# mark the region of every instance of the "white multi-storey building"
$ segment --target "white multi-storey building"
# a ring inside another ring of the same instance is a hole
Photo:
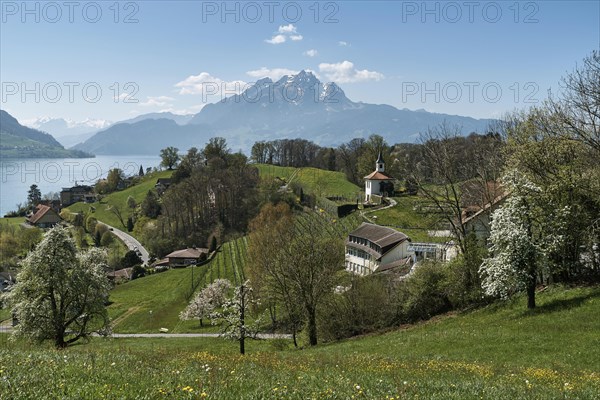
[[[345,264],[348,271],[361,275],[367,275],[375,272],[379,272],[407,265],[411,265],[413,253],[408,250],[410,239],[404,234],[391,228],[368,223],[362,223],[358,228],[349,234],[345,244]]]

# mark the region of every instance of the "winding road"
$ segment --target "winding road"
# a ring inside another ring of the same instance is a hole
[[[103,224],[109,228],[112,232],[116,236],[131,250],[138,250],[141,254],[140,258],[142,259],[144,265],[147,265],[149,260],[149,253],[142,245],[139,241],[132,236],[125,232],[117,228],[100,221]]]

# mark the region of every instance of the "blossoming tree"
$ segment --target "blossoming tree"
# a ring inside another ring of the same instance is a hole
[[[57,227],[47,232],[38,246],[23,260],[15,287],[6,297],[18,322],[14,334],[41,341],[48,339],[54,340],[56,348],[62,348],[94,332],[107,333],[109,321],[105,305],[110,287],[108,280],[104,272],[107,268],[106,254],[99,249],[93,248],[85,252],[78,252],[74,241],[65,228]]]

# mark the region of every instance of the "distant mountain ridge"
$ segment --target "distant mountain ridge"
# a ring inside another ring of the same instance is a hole
[[[12,157],[21,158],[28,157],[51,158],[62,158],[73,157],[77,158],[86,157],[91,157],[91,155],[82,151],[64,149],[64,147],[51,135],[47,133],[21,125],[14,117],[4,110],[0,110],[0,156],[4,158]]]
[[[241,94],[228,97],[219,102],[207,105],[185,124],[180,125],[176,123],[167,125],[159,119],[152,119],[142,125],[133,120],[117,124],[74,147],[97,154],[123,154],[124,143],[136,143],[136,151],[141,150],[149,152],[139,154],[155,154],[168,145],[175,145],[183,151],[193,146],[202,147],[211,136],[224,136],[232,148],[248,151],[254,142],[261,140],[271,140],[283,138],[301,138],[311,140],[322,146],[336,146],[355,137],[366,137],[374,133],[381,134],[389,143],[414,142],[418,139],[418,134],[443,123],[461,126],[464,135],[474,132],[483,133],[493,120],[427,112],[423,110],[414,111],[383,104],[370,104],[351,101],[335,82],[322,83],[312,72],[302,71],[295,75],[287,75],[276,81],[267,77],[259,80]],[[119,125],[118,135],[113,128]]]

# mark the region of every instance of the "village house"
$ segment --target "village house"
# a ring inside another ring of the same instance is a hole
[[[68,206],[77,202],[82,202],[91,203],[95,201],[96,197],[93,190],[93,187],[86,185],[79,185],[78,186],[76,182],[75,186],[68,188],[63,188],[60,194],[60,199],[62,207]]]
[[[35,226],[39,228],[50,228],[54,226],[60,222],[61,218],[58,213],[48,206],[43,204],[38,204],[32,214],[26,220],[28,224]]]
[[[413,255],[408,249],[411,240],[404,234],[394,229],[369,223],[362,223],[358,228],[350,233],[345,243],[345,260],[346,270],[359,275],[368,275],[376,272],[380,272],[411,265]]]
[[[155,263],[154,266],[168,266],[172,268],[185,267],[197,264],[206,260],[209,254],[209,250],[205,248],[188,248],[174,251],[166,255],[165,258]]]
[[[376,168],[372,173],[364,177],[365,183],[365,202],[372,202],[372,195],[381,196],[389,196],[394,194],[394,186],[393,181],[396,179],[385,173],[385,164],[381,152],[380,152],[376,161]]]

